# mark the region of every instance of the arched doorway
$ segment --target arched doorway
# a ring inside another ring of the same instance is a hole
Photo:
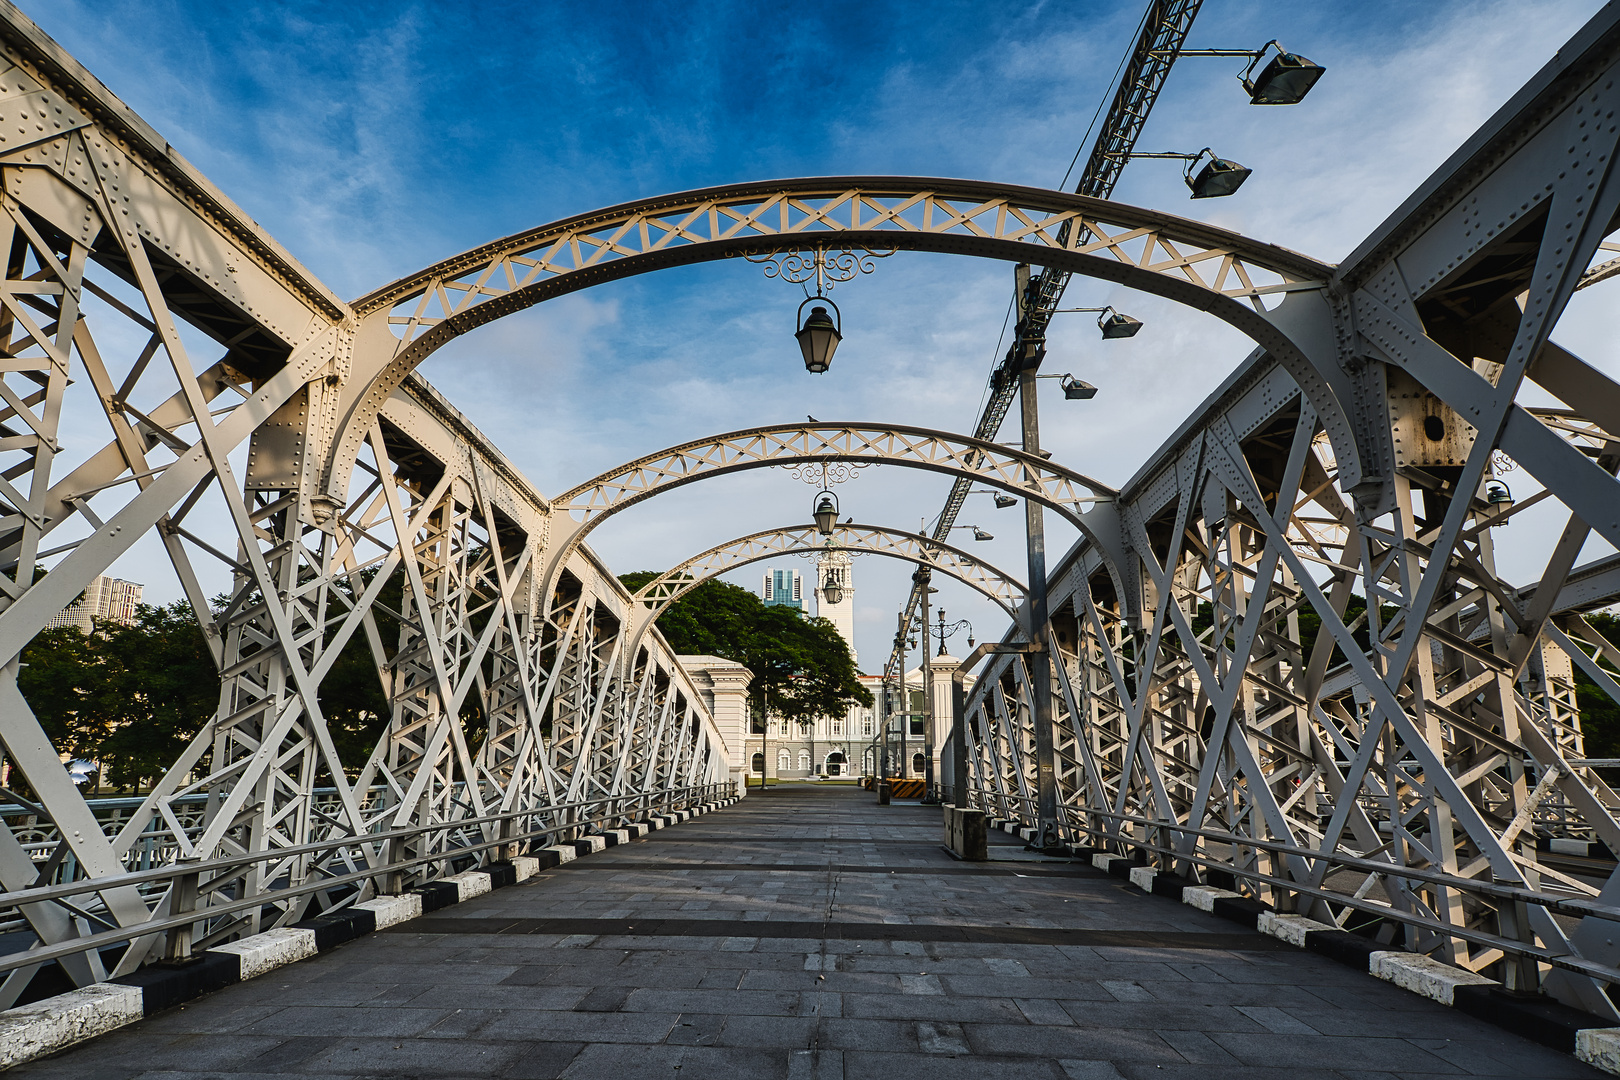
[[[754,752],[752,756],[752,771],[757,774],[762,774],[764,770],[765,758],[763,752]]]
[[[923,776],[926,770],[926,755],[920,752],[913,755],[911,763],[911,769],[916,776]]]
[[[844,774],[846,758],[842,751],[833,751],[825,758],[825,770],[828,776],[838,776]]]

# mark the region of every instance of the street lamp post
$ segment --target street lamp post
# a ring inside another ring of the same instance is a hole
[[[968,645],[970,652],[974,647],[973,631],[969,621],[961,620],[947,626],[944,608],[937,610],[937,623],[931,631],[939,640],[937,655],[943,657],[945,653],[945,641],[964,628],[968,630]],[[953,700],[952,715],[953,719],[952,736],[952,767],[953,786],[958,790],[953,792],[952,801],[954,805],[964,805],[960,796],[960,791],[965,783],[965,778],[962,773],[964,766],[955,756],[955,746],[958,738],[954,725],[961,722],[958,718],[959,711],[955,709]],[[929,693],[932,704],[932,678],[930,661]],[[931,761],[934,734],[931,729],[930,736],[931,741],[930,756]],[[938,798],[943,801],[943,794]]]
[[[898,758],[896,775],[903,780],[906,776],[906,740],[910,711],[909,691],[906,679],[906,638],[908,631],[905,615],[902,611],[897,617],[897,642],[899,653],[899,669],[897,673],[899,709]]]
[[[1057,812],[1050,660],[1047,649],[1047,630],[1049,621],[1043,509],[1035,499],[1025,499],[1028,574],[1028,594],[1026,640],[1032,648],[1027,657],[1036,741],[1036,778],[1037,782],[1036,833],[1031,845],[1037,848],[1054,848],[1062,844]],[[1044,354],[1044,337],[1033,336],[1025,343],[1025,355],[1020,358],[1019,385],[1023,450],[1028,454],[1040,456],[1037,386],[1037,373]]]
[[[923,685],[924,792],[922,801],[926,804],[938,802],[935,792],[934,748],[935,742],[931,655],[927,642],[930,598],[937,590],[930,586],[931,570],[928,566],[920,566],[913,576],[913,583],[921,587],[921,623],[923,630],[921,673]]]

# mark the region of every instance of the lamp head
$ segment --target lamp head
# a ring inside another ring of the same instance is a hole
[[[1189,164],[1185,179],[1193,199],[1224,197],[1234,194],[1253,171],[1231,160],[1211,155],[1209,162],[1194,176],[1191,171],[1202,157],[1202,152],[1198,158],[1193,159]]]
[[[1060,383],[1066,400],[1088,400],[1096,396],[1097,388],[1091,384],[1075,379],[1071,376],[1065,376]]]
[[[813,517],[818,531],[825,537],[831,537],[836,524],[839,511],[836,498],[830,491],[823,491],[813,511]]]
[[[841,340],[841,314],[836,322],[826,307],[818,303],[803,320],[795,335],[800,347],[806,370],[812,373],[824,373],[829,369],[834,354]],[[817,296],[815,300],[822,301],[836,312],[836,304]],[[802,303],[800,309],[802,315],[803,307]]]
[[[1246,72],[1242,80],[1245,91],[1250,94],[1252,105],[1284,105],[1295,104],[1301,101],[1325,72],[1325,68],[1299,55],[1280,51],[1253,80],[1249,79]]]
[[[1099,315],[1098,324],[1104,340],[1113,340],[1133,337],[1142,327],[1141,321],[1109,308]]]

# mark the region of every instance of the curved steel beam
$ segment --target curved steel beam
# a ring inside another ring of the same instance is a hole
[[[459,334],[559,295],[652,270],[744,254],[820,247],[924,250],[1030,263],[1119,283],[1208,312],[1228,322],[1271,352],[1296,380],[1321,417],[1348,487],[1360,480],[1352,426],[1332,384],[1341,379],[1330,356],[1310,357],[1305,341],[1317,342],[1332,323],[1324,304],[1301,320],[1295,311],[1273,320],[1261,298],[1295,292],[1320,292],[1334,269],[1325,263],[1209,225],[1154,211],[1063,192],[984,182],[908,177],[844,177],[779,180],[718,187],[621,204],[493,241],[376,290],[353,304],[361,326],[325,474],[328,496],[342,503],[349,466],[381,401],[426,357]]]
[[[1024,584],[960,548],[938,542],[915,533],[862,524],[836,525],[832,544],[811,524],[761,531],[717,545],[668,570],[636,592],[632,599],[639,608],[650,611],[649,621],[654,621],[666,608],[697,585],[736,568],[779,555],[838,549],[864,554],[874,554],[922,564],[942,572],[983,594],[1003,609],[1010,619],[1016,619],[1016,606],[1026,590]]]
[[[1113,501],[1118,492],[1100,482],[1020,450],[951,433],[904,426],[845,424],[764,426],[715,436],[673,447],[620,465],[553,499],[542,595],[549,598],[557,572],[591,531],[612,515],[665,491],[721,475],[802,460],[874,462],[965,477],[1035,500],[1065,517],[1094,543],[1114,579],[1119,596],[1127,595],[1119,567],[1120,537],[1096,530],[1081,508],[1088,504]]]

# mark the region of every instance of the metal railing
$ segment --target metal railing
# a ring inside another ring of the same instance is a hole
[[[1471,878],[1344,853],[1332,852],[1155,819],[1082,807],[1061,807],[1065,833],[1088,846],[1146,853],[1163,873],[1191,867],[1228,874],[1257,894],[1270,891],[1272,906],[1282,914],[1324,905],[1333,925],[1343,927],[1351,910],[1404,929],[1404,942],[1391,941],[1388,947],[1422,953],[1439,951],[1449,938],[1497,949],[1519,961],[1515,978],[1507,981],[1515,990],[1535,989],[1537,963],[1576,973],[1613,985],[1620,985],[1620,969],[1539,945],[1524,912],[1530,906],[1570,918],[1592,917],[1620,923],[1620,908],[1578,896]],[[1496,905],[1498,915],[1517,935],[1512,937],[1446,921],[1365,895],[1374,878],[1383,879],[1392,895],[1415,890],[1411,886],[1450,889]],[[970,787],[968,803],[988,813],[1021,803],[1010,817],[1022,823],[1033,822],[1034,799]],[[1327,887],[1328,872],[1334,868],[1367,874],[1354,894]],[[1251,866],[1237,857],[1249,851],[1255,855]],[[1230,848],[1230,858],[1204,846]],[[1141,828],[1143,835],[1125,835],[1124,828]],[[1288,864],[1293,861],[1302,875],[1290,874]]]
[[[494,848],[505,858],[661,811],[678,810],[729,796],[733,785],[719,782],[607,797],[343,837],[303,846],[199,860],[176,860],[163,866],[0,893],[0,913],[10,916],[30,904],[55,903],[101,930],[74,939],[0,956],[0,974],[159,935],[165,940],[147,946],[146,955],[157,953],[170,960],[185,960],[194,948],[222,942],[240,933],[245,921],[239,915],[268,914],[275,925],[286,925],[317,914],[330,914],[374,895],[398,893],[441,876],[465,859],[469,868],[502,860],[485,857]],[[147,920],[128,925],[114,925],[106,913],[74,902],[75,898],[131,888],[149,895],[163,894]],[[316,872],[310,881],[277,881],[260,890],[247,890],[248,871],[255,865],[312,855]],[[341,893],[319,912],[307,912],[299,901],[315,893]],[[409,849],[437,840],[456,846],[409,854]],[[338,874],[324,865],[335,859],[360,868]],[[532,828],[536,819],[566,817]],[[481,830],[478,839],[465,835],[468,829]]]

